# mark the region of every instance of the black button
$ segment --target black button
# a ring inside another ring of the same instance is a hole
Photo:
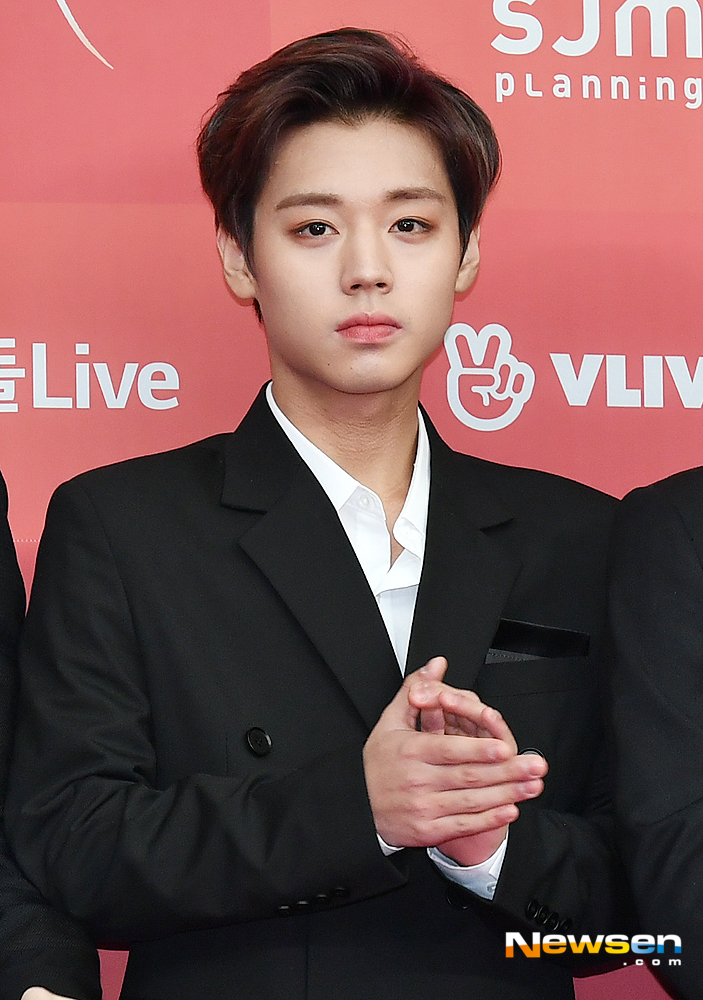
[[[458,910],[465,910],[469,909],[471,905],[468,894],[457,885],[453,883],[446,888],[446,898],[449,905]]]
[[[547,906],[543,905],[539,909],[534,918],[536,923],[540,925],[544,925],[550,916],[551,912]]]
[[[306,899],[298,900],[294,905],[294,907],[297,912],[307,912],[310,908],[310,900]]]
[[[572,920],[568,918],[564,918],[560,923],[557,929],[560,933],[567,934],[572,928]]]
[[[331,900],[330,894],[322,892],[317,894],[313,898],[313,903],[322,906],[329,904]]]
[[[556,931],[559,925],[560,917],[558,913],[554,911],[552,911],[545,922],[545,929],[549,931]]]
[[[534,919],[540,908],[540,903],[535,899],[533,899],[527,904],[525,912],[528,919]]]
[[[253,727],[246,732],[245,739],[248,747],[255,755],[263,757],[270,753],[272,748],[272,742],[270,737],[266,731],[258,727]]]
[[[331,894],[333,898],[338,899],[343,899],[347,898],[350,894],[350,890],[346,887],[341,886],[333,889]]]
[[[283,904],[277,908],[277,913],[282,916],[287,916],[291,914],[292,910],[291,906]]]

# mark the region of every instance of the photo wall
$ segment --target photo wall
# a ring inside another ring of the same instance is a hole
[[[89,0],[23,0],[0,10],[0,64],[2,68],[0,204],[0,465],[10,491],[12,528],[25,572],[29,576],[49,497],[57,484],[83,470],[138,454],[166,449],[236,426],[268,372],[263,336],[252,311],[235,304],[221,277],[210,210],[199,188],[193,145],[203,113],[241,70],[297,37],[347,24],[400,33],[428,64],[471,93],[493,119],[503,148],[503,175],[483,217],[481,270],[476,286],[457,306],[444,346],[427,369],[422,400],[451,446],[491,459],[561,473],[616,494],[703,461],[703,341],[699,322],[703,244],[701,172],[703,157],[703,32],[700,0],[435,0],[430,4],[393,0],[263,0],[255,4],[218,0],[124,3]],[[664,996],[644,969],[629,969],[577,985],[579,998],[627,997]],[[107,988],[115,989],[112,957]]]

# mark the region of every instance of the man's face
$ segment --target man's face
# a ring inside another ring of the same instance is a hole
[[[384,119],[371,119],[354,126],[333,122],[315,124],[296,131],[284,142],[274,162],[256,208],[251,273],[234,241],[221,234],[219,241],[228,282],[238,296],[257,298],[263,315],[275,386],[302,393],[377,393],[419,383],[423,364],[440,344],[450,321],[455,292],[468,288],[475,274],[479,256],[474,236],[462,264],[455,199],[441,158],[432,141],[416,128]]]

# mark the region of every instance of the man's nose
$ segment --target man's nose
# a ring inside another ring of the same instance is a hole
[[[341,282],[346,295],[375,289],[385,293],[392,288],[393,280],[388,251],[380,234],[360,233],[348,236],[343,252]]]

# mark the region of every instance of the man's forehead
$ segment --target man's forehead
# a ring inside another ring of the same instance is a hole
[[[362,194],[383,202],[428,200],[439,202],[451,201],[452,193],[443,159],[434,141],[414,125],[376,118],[357,123],[321,122],[299,128],[285,138],[275,158],[260,197],[276,210],[306,205],[322,207],[340,205],[348,198]]]

